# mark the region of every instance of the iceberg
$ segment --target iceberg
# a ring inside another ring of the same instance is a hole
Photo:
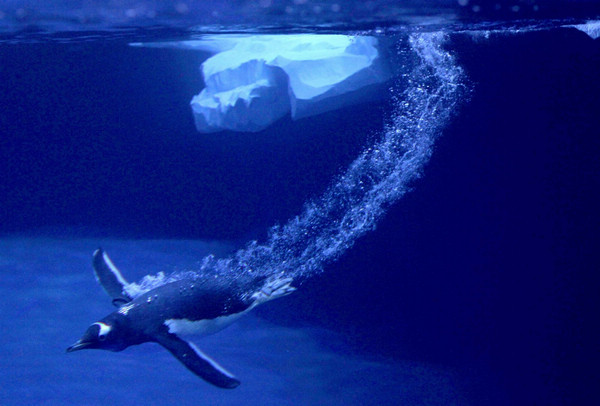
[[[577,29],[585,33],[590,37],[593,39],[597,39],[600,38],[600,20],[591,20],[584,24],[572,25],[569,26]]]
[[[264,129],[277,120],[288,114],[294,119],[315,115],[356,103],[368,101],[381,96],[381,87],[391,76],[385,60],[381,55],[377,38],[368,36],[305,34],[290,35],[229,35],[207,36],[200,40],[183,41],[176,46],[183,48],[200,50],[213,53],[201,66],[205,87],[198,95],[194,96],[190,102],[197,130],[204,133],[226,130],[245,132],[256,132]]]

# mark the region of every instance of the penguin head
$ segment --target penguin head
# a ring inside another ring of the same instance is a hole
[[[118,324],[107,321],[101,321],[92,324],[78,341],[67,349],[67,352],[71,352],[84,349],[102,349],[114,351],[120,351],[124,349],[128,346],[122,334],[119,334]]]

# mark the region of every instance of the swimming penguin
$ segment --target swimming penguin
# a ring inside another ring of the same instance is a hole
[[[93,262],[96,278],[110,296],[117,310],[89,327],[80,340],[68,348],[67,353],[84,349],[102,349],[114,351],[121,351],[130,346],[148,342],[155,342],[163,346],[191,371],[211,384],[223,388],[236,388],[241,383],[233,375],[201,351],[192,343],[180,337],[187,335],[205,335],[214,333],[224,328],[259,304],[289,294],[296,289],[290,285],[292,279],[278,276],[242,281],[238,279],[231,281],[224,278],[185,279],[165,284],[159,287],[137,295],[133,294],[133,289],[128,289],[129,284],[102,249],[97,249],[93,255]]]

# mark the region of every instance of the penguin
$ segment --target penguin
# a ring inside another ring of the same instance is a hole
[[[101,349],[113,351],[121,351],[130,346],[150,342],[159,343],[192,372],[209,383],[221,388],[235,388],[241,383],[236,377],[204,353],[184,336],[202,336],[218,332],[261,303],[290,294],[296,290],[291,284],[293,279],[278,275],[247,280],[212,277],[183,279],[168,283],[143,293],[136,293],[101,247],[93,253],[93,266],[96,278],[118,309],[102,319],[92,324],[78,341],[66,349],[68,353],[85,349]]]

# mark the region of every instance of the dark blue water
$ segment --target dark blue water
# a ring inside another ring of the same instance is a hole
[[[386,97],[296,121],[287,116],[259,133],[197,133],[188,101],[204,87],[198,67],[210,54],[182,49],[131,47],[129,42],[188,38],[186,30],[75,33],[37,32],[4,35],[0,48],[0,227],[1,313],[2,404],[166,404],[547,405],[592,404],[598,400],[595,319],[598,262],[597,257],[600,102],[600,42],[570,26],[587,20],[538,20],[457,24],[457,20],[430,26],[385,24],[384,28],[365,31],[388,44],[395,74]],[[285,272],[297,280],[298,292],[260,307],[224,331],[198,341],[198,346],[236,374],[243,384],[233,391],[220,391],[191,374],[158,345],[146,344],[120,352],[84,351],[66,355],[64,351],[93,322],[114,310],[93,277],[90,253],[103,246],[131,281],[162,271],[168,274],[210,268],[231,277],[242,272]]]

